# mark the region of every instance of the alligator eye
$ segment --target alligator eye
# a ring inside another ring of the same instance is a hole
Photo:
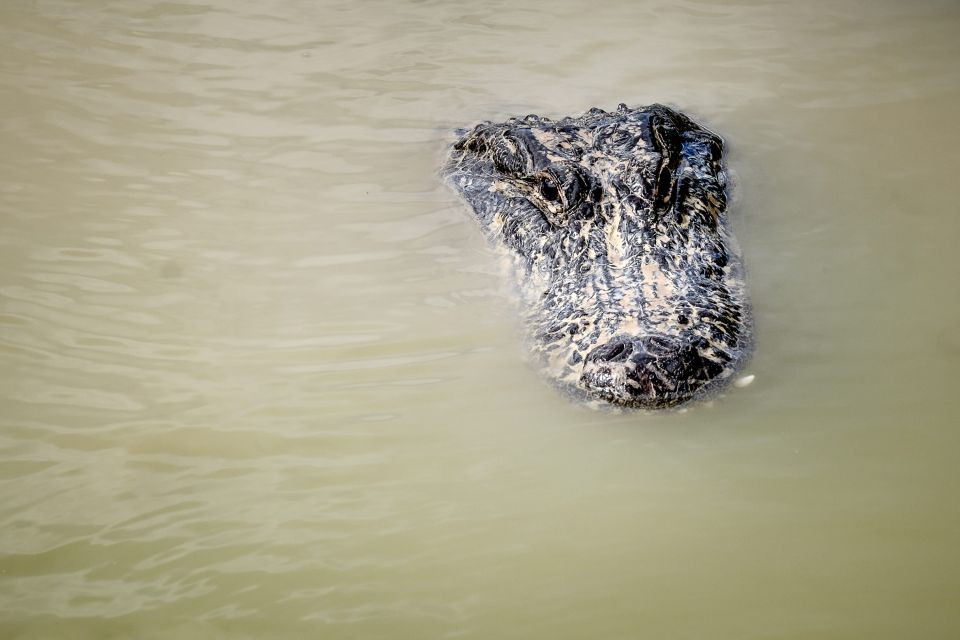
[[[540,193],[548,201],[556,202],[559,197],[559,193],[557,185],[551,177],[546,177],[540,185]]]
[[[467,150],[478,154],[486,151],[486,144],[482,137],[474,135],[467,135],[454,144],[454,149],[460,151]]]
[[[588,195],[587,181],[577,167],[563,164],[555,164],[526,180],[529,190],[531,201],[543,211],[551,219],[561,213],[565,213],[576,210]]]

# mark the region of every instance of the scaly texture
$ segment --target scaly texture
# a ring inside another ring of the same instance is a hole
[[[659,408],[677,405],[709,390],[731,375],[749,352],[750,317],[741,259],[726,220],[726,176],[722,161],[723,141],[682,114],[661,105],[631,109],[621,104],[614,114],[595,108],[582,115],[556,121],[532,115],[499,123],[482,122],[456,142],[442,173],[473,209],[490,242],[507,253],[520,298],[523,321],[535,365],[562,389],[587,402],[637,408]]]

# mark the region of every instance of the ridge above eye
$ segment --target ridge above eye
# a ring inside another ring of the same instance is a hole
[[[492,160],[495,168],[502,173],[518,176],[522,176],[527,172],[529,152],[522,140],[508,132],[504,132],[497,141],[492,150]]]

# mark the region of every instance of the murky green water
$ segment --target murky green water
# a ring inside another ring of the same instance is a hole
[[[550,2],[234,2],[6,0],[0,10],[0,637],[9,638],[699,639],[704,638],[960,638],[960,413],[954,393],[960,378],[960,226],[956,190],[960,161],[960,6],[955,2]],[[494,259],[460,203],[438,183],[436,172],[452,127],[529,112],[560,116],[621,102],[679,105],[727,137],[738,182],[734,222],[750,269],[757,327],[754,384],[684,413],[618,416],[592,412],[565,402],[525,367]]]

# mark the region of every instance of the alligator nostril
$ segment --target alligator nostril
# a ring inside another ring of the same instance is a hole
[[[633,347],[632,343],[626,340],[617,340],[617,341],[606,344],[596,348],[588,355],[588,360],[595,362],[605,362],[610,363],[623,362],[627,360],[633,352]]]
[[[604,355],[604,359],[608,361],[617,361],[623,359],[620,357],[625,355],[626,349],[622,344],[616,345]]]

